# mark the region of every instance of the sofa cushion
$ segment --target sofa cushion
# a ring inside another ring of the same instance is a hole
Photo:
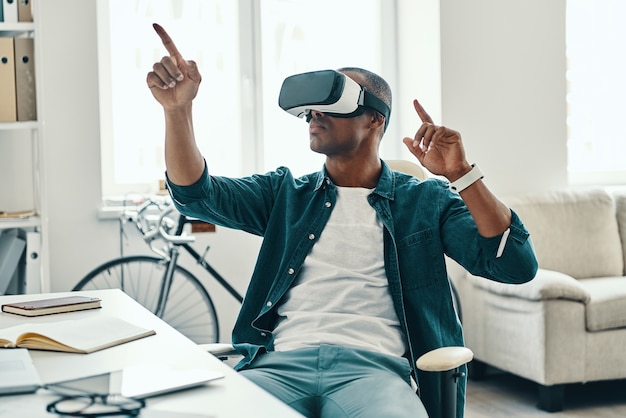
[[[620,276],[578,280],[590,295],[590,299],[587,304],[586,309],[586,326],[589,331],[599,331],[623,327],[626,327],[626,277]]]
[[[565,299],[581,302],[587,304],[591,298],[585,287],[577,280],[570,276],[559,272],[543,269],[539,269],[534,279],[528,282],[521,284],[510,284],[502,283],[475,276],[468,273],[467,277],[474,286],[489,292],[505,296],[515,297],[530,300]]]
[[[599,277],[621,276],[624,272],[624,256],[616,216],[616,202],[607,191],[593,190],[558,191],[511,197],[502,199],[519,215],[531,234],[540,267],[546,269],[562,272],[577,279]]]

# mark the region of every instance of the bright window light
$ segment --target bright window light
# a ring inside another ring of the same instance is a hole
[[[626,32],[624,21],[626,14],[626,3],[622,0],[567,0],[567,22],[567,74],[568,92],[567,97],[568,115],[567,119],[568,135],[568,171],[572,185],[584,185],[588,184],[605,185],[626,184],[626,127],[624,123],[626,88],[626,57],[623,42]]]
[[[346,66],[360,66],[376,72],[381,72],[383,51],[393,51],[395,46],[385,32],[381,16],[382,0],[238,0],[98,0],[98,43],[100,68],[102,179],[104,196],[122,196],[132,193],[144,194],[154,192],[165,171],[163,151],[164,125],[162,110],[150,93],[144,81],[149,70],[166,52],[151,25],[156,21],[167,30],[185,58],[197,62],[203,79],[199,94],[194,103],[194,126],[198,145],[206,158],[211,171],[217,174],[238,176],[271,170],[281,165],[289,165],[298,175],[321,169],[324,157],[309,150],[307,123],[282,111],[277,104],[279,88],[284,78],[297,72]],[[388,9],[394,3],[386,3]]]

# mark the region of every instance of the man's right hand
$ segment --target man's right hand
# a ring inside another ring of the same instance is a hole
[[[204,160],[195,142],[192,119],[192,101],[196,96],[201,80],[201,76],[194,61],[185,61],[170,37],[160,25],[154,24],[153,26],[169,54],[153,65],[153,70],[147,76],[147,84],[156,100],[163,106],[165,119],[165,159],[168,176],[173,183],[180,185],[187,185],[192,184],[200,178],[205,166]]]
[[[153,71],[149,72],[147,76],[147,84],[156,100],[166,109],[173,109],[183,107],[190,105],[192,101],[196,96],[202,78],[194,61],[188,61],[184,60],[171,38],[161,26],[155,23],[153,26],[169,54],[153,65]]]

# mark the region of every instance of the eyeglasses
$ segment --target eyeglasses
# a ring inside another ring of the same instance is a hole
[[[145,407],[145,400],[130,398],[119,395],[107,394],[80,393],[75,389],[71,389],[60,386],[49,386],[45,388],[63,396],[49,404],[45,407],[48,412],[60,415],[79,417],[127,416],[134,417],[140,414],[141,409]]]
[[[47,405],[47,411],[54,414],[81,417],[125,416],[133,417],[138,415],[145,404],[144,400],[139,400],[113,395],[84,395],[82,396],[65,396]]]

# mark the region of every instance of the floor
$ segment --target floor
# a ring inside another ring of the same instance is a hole
[[[466,418],[491,418],[496,417],[519,418],[535,417],[566,418],[589,418],[593,417],[612,418],[626,418],[626,380],[596,382],[584,384],[574,384],[566,386],[565,393],[565,409],[560,412],[550,413],[537,409],[537,399],[536,386],[533,382],[508,374],[501,373],[488,376],[485,380],[477,381],[469,380],[467,388]]]

